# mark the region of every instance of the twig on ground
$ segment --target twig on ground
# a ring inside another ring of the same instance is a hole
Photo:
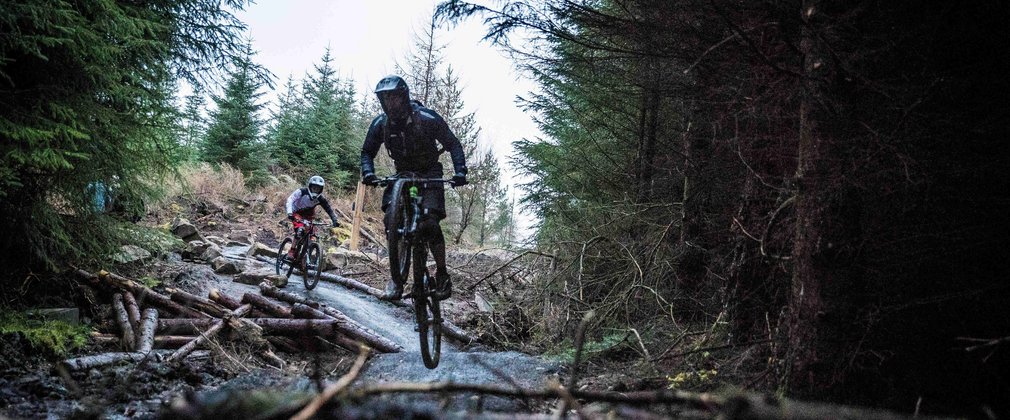
[[[306,420],[314,416],[323,405],[335,396],[347,388],[358,376],[367,358],[369,351],[368,347],[362,346],[358,357],[355,363],[349,372],[342,377],[335,383],[329,386],[315,398],[311,401],[298,413],[291,420]]]

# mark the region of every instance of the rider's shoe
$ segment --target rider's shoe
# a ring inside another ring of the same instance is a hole
[[[437,284],[436,289],[433,294],[437,299],[442,300],[448,299],[452,294],[452,283],[451,278],[447,273],[437,274]]]
[[[387,283],[384,293],[378,299],[393,301],[402,299],[403,286],[390,279]]]

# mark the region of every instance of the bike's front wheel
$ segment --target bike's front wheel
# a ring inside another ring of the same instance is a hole
[[[293,241],[291,237],[286,237],[281,243],[278,249],[276,258],[275,263],[275,270],[276,274],[281,275],[282,270],[286,270],[285,265],[290,266],[291,262],[287,258],[288,253],[293,245]]]
[[[427,368],[432,369],[438,366],[440,358],[442,331],[442,320],[439,300],[432,296],[434,285],[432,279],[425,273],[422,280],[415,287],[413,298],[416,322],[418,327],[420,348],[423,362]]]
[[[391,195],[391,201],[387,209],[384,222],[387,230],[386,234],[388,246],[390,273],[394,282],[398,284],[403,285],[407,279],[411,263],[411,243],[405,233],[405,226],[409,220],[410,204],[410,198],[404,182],[396,182],[392,188]]]
[[[306,262],[303,277],[304,285],[307,290],[312,290],[317,284],[319,279],[320,273],[323,269],[324,260],[320,245],[314,242],[309,244],[305,257]]]

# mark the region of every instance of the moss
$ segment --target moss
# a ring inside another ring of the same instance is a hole
[[[600,341],[588,341],[584,343],[582,356],[583,360],[587,360],[600,354],[614,349],[624,343],[627,337],[626,333],[617,332],[605,335]],[[547,356],[562,363],[569,364],[573,362],[577,350],[570,341],[567,345],[555,353]]]
[[[149,288],[154,288],[161,284],[161,280],[158,279],[151,276],[145,276],[137,280],[140,281],[138,282]]]
[[[22,314],[0,311],[0,335],[15,334],[26,340],[33,349],[47,352],[60,357],[66,356],[71,350],[82,348],[87,342],[90,331],[89,327],[73,325],[60,320],[40,320],[28,319]]]

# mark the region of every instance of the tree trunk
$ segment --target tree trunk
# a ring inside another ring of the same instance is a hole
[[[140,323],[140,333],[137,342],[137,346],[136,350],[141,353],[149,353],[153,348],[155,332],[158,322],[158,310],[153,308],[149,308],[144,310]]]
[[[828,98],[833,61],[823,44],[834,22],[819,11],[820,0],[804,0],[801,13],[805,24],[801,30],[800,50],[804,55],[804,91],[799,110],[799,141],[795,184],[798,189],[795,202],[796,224],[793,252],[793,269],[787,321],[786,371],[782,377],[785,389],[796,394],[821,394],[844,377],[843,366],[837,362],[845,350],[846,337],[840,336],[842,324],[848,321],[847,314],[837,311],[840,300],[832,301],[826,294],[826,289],[843,290],[851,286],[844,264],[839,264],[839,250],[847,245],[843,225],[853,222],[845,219],[841,195],[843,186],[832,177],[841,165],[834,165],[833,161],[842,157],[836,150],[828,129],[819,129],[818,123],[837,116],[828,114],[823,104],[830,102]]]
[[[250,311],[251,305],[247,304],[234,311],[229,311],[223,315],[226,319],[220,320],[197,338],[180,348],[167,359],[167,363],[176,363],[180,361],[187,355],[199,346],[203,345],[227,325],[228,319],[235,317],[241,317]]]
[[[172,319],[159,319],[157,325],[156,332],[166,334],[174,334],[197,335],[206,330],[215,324],[217,320],[209,318],[174,318]]]
[[[242,304],[239,300],[235,299],[230,296],[223,294],[217,289],[214,289],[209,292],[209,298],[215,302],[230,310],[234,310],[242,306]],[[248,317],[253,318],[264,318],[271,317],[270,315],[257,309],[254,308],[249,312]]]
[[[125,352],[105,353],[64,360],[61,364],[70,371],[81,371],[99,367],[123,361],[136,361],[151,360],[157,362],[171,352],[167,350],[158,350],[147,353],[133,352]],[[190,354],[191,358],[203,358],[208,357],[210,353],[205,351],[198,351]]]
[[[134,331],[139,331],[139,323],[141,316],[140,311],[140,307],[132,293],[128,291],[123,291],[123,300],[128,316],[131,325]]]
[[[302,318],[321,319],[334,319],[338,321],[337,330],[351,338],[361,341],[370,347],[382,353],[392,353],[404,350],[399,345],[352,320],[333,308],[325,307],[331,311],[325,312],[300,303],[296,303],[291,310],[293,314]]]
[[[151,304],[165,310],[170,313],[177,316],[191,318],[209,318],[209,315],[200,312],[180,305],[169,298],[129,279],[120,276],[113,273],[102,271],[97,275],[92,274],[82,270],[76,272],[83,277],[91,281],[102,282],[116,288],[133,293],[139,304]]]
[[[292,318],[291,310],[290,308],[259,295],[251,293],[245,293],[242,299],[242,303],[249,303],[266,313],[279,318]]]
[[[217,303],[207,299],[199,297],[178,289],[169,289],[165,291],[170,293],[172,300],[187,307],[194,308],[215,317],[219,318],[224,316],[228,309]]]
[[[119,327],[121,335],[120,348],[127,350],[132,350],[136,347],[137,340],[134,334],[134,329],[130,322],[128,312],[123,302],[123,295],[119,293],[113,294],[113,307],[116,317],[117,326]]]
[[[271,297],[291,304],[300,303],[309,307],[318,309],[321,305],[318,303],[292,293],[281,290],[268,282],[263,282],[259,284],[261,293],[265,296]]]
[[[187,335],[155,335],[153,347],[156,349],[176,349],[184,345],[197,338],[197,336]],[[93,333],[91,336],[95,343],[105,345],[117,345],[121,344],[121,337],[111,334]]]

